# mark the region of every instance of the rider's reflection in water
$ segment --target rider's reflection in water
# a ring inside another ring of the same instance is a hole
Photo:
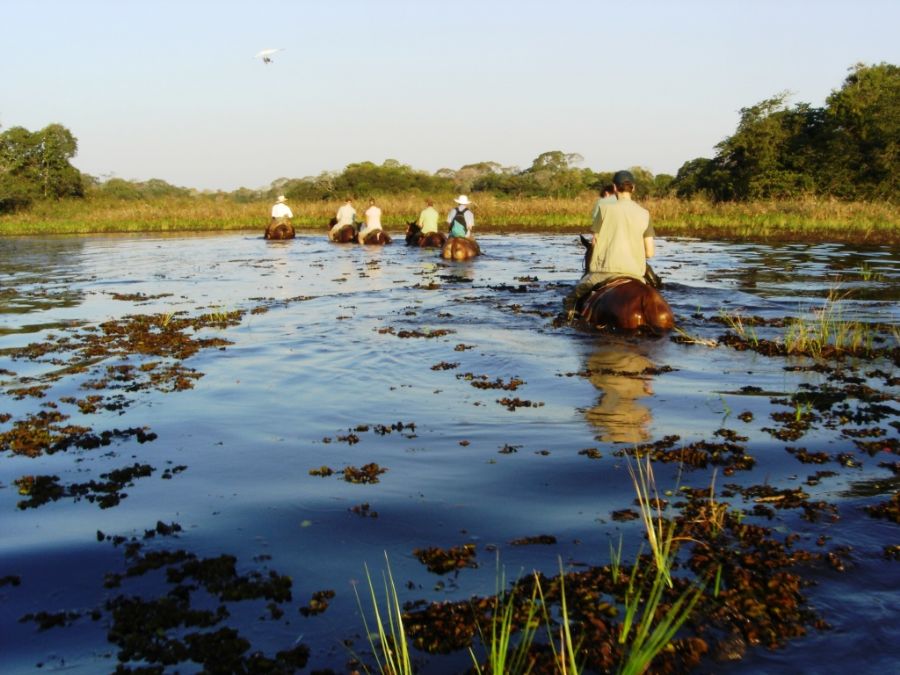
[[[604,344],[590,356],[586,365],[591,372],[590,381],[602,391],[598,404],[586,411],[586,419],[600,429],[598,440],[609,442],[633,443],[649,440],[648,428],[651,418],[650,410],[637,401],[652,394],[650,376],[644,372],[655,364],[629,344]]]

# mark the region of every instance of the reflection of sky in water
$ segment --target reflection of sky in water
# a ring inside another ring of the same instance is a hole
[[[564,294],[581,273],[581,248],[575,236],[481,236],[485,256],[464,264],[442,261],[436,251],[404,247],[401,239],[385,248],[334,245],[320,235],[267,243],[257,235],[208,236],[138,236],[0,240],[0,326],[34,332],[0,335],[0,348],[31,343],[69,323],[95,323],[129,314],[267,308],[226,331],[203,330],[233,342],[223,350],[204,350],[183,364],[205,373],[192,390],[173,394],[115,391],[134,400],[129,408],[71,419],[100,429],[149,426],[160,438],[151,444],[121,443],[96,452],[73,451],[32,459],[0,457],[0,553],[13,570],[32,569],[25,593],[16,591],[0,632],[25,665],[47,650],[33,628],[13,620],[27,611],[99,605],[92,590],[121,557],[95,541],[96,531],[137,536],[160,520],[179,522],[185,529],[176,544],[202,555],[234,554],[249,568],[255,555],[272,555],[271,568],[293,576],[298,603],[325,587],[339,592],[327,614],[300,626],[268,622],[258,648],[271,652],[298,638],[331,646],[357,628],[348,580],[360,578],[363,561],[376,568],[388,550],[397,577],[413,583],[416,598],[459,599],[494,588],[493,558],[480,551],[478,570],[466,570],[440,591],[411,554],[414,547],[498,544],[508,569],[556,570],[558,558],[606,564],[607,540],[622,531],[633,555],[642,540],[634,527],[609,521],[610,511],[630,505],[634,497],[617,445],[676,433],[689,443],[727,425],[748,435],[761,470],[728,480],[764,480],[795,487],[799,464],[760,428],[771,423],[769,398],[740,393],[746,383],[789,395],[802,385],[821,386],[824,375],[785,372],[786,360],[657,340],[621,339],[550,325]],[[702,337],[715,338],[724,328],[690,317],[696,310],[709,317],[723,308],[774,317],[797,314],[799,304],[821,304],[837,271],[847,275],[865,260],[884,280],[867,282],[867,293],[848,304],[848,311],[897,323],[898,275],[895,256],[885,249],[856,253],[838,246],[799,247],[660,240],[655,265],[680,324]],[[153,477],[134,482],[121,506],[103,511],[84,500],[19,511],[13,481],[25,474],[58,475],[63,483],[85,481],[139,460],[158,468]],[[87,374],[55,381],[44,399],[5,400],[0,411],[21,416],[63,396],[84,397]],[[377,486],[309,476],[310,468],[356,466],[375,461],[388,469]],[[107,651],[104,625],[81,626],[78,665],[98,666],[91,654]],[[546,533],[559,537],[555,547],[509,547],[510,539]],[[825,430],[803,439],[804,446],[832,451],[845,440]],[[481,375],[489,381],[519,378],[526,383],[513,391],[472,387]],[[415,433],[377,435],[371,425],[414,421]],[[22,375],[45,368],[0,356],[0,367]],[[663,488],[675,486],[678,467],[667,465],[656,472]],[[682,475],[681,484],[709,486],[711,470]],[[338,667],[346,660],[321,647],[316,665]],[[452,330],[441,337],[399,338],[403,330]],[[362,423],[370,427],[353,446],[336,439]],[[348,509],[369,502],[380,518],[360,518]],[[163,467],[183,464],[189,468],[171,480],[158,479]],[[868,462],[852,479],[863,481],[881,471]],[[66,586],[66,565],[78,567],[78,586]],[[838,617],[845,635],[866,622]],[[658,375],[632,376],[649,366],[673,368]],[[112,293],[143,294],[145,300],[115,301]],[[578,451],[598,447],[604,458],[589,460]],[[509,410],[499,401],[505,398],[533,404]],[[754,412],[752,424],[736,421],[742,411]],[[849,488],[841,475],[827,489]]]

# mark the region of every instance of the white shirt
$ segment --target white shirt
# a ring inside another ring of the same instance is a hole
[[[356,214],[355,210],[350,204],[344,203],[338,210],[336,216],[337,220],[336,227],[340,227],[346,225],[352,225]]]
[[[382,210],[378,207],[372,204],[365,212],[365,229],[383,229],[380,221]]]
[[[275,218],[284,217],[292,218],[293,214],[290,208],[283,202],[279,202],[272,206],[271,217]]]

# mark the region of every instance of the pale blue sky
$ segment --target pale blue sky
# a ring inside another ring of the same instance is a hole
[[[675,173],[684,161],[713,154],[715,144],[734,131],[740,109],[786,89],[794,93],[791,101],[821,105],[855,62],[900,64],[900,0],[662,0],[646,2],[553,0],[256,0],[251,3],[225,0],[0,0],[0,126],[38,129],[55,121],[68,127],[80,141],[75,166],[91,175],[141,180],[160,178],[174,184],[205,189],[262,188],[278,177],[300,177],[342,169],[351,162],[392,158],[426,171],[486,160],[526,168],[541,151],[556,150],[584,155],[584,166],[603,171],[640,164],[655,173]],[[284,47],[267,66],[253,55],[265,47]]]

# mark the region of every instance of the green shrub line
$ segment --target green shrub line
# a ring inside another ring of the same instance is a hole
[[[852,202],[813,198],[717,203],[699,199],[687,200],[669,197],[637,201],[650,210],[657,236],[759,241],[804,241],[810,243],[835,242],[857,244],[900,245],[900,207],[886,203]],[[0,216],[0,236],[88,234],[264,231],[270,204],[265,201],[238,202],[222,194],[145,200],[67,199],[39,204],[26,211]],[[572,233],[589,231],[594,194],[588,193],[572,198],[541,198],[501,199],[489,194],[473,194],[477,223],[476,233]],[[377,200],[384,211],[383,223],[390,232],[403,232],[407,222],[415,219],[423,204],[422,195],[386,195]],[[339,204],[329,201],[290,203],[295,215],[293,223],[301,233],[324,233]],[[452,206],[452,196],[435,196],[435,203],[442,212]]]

